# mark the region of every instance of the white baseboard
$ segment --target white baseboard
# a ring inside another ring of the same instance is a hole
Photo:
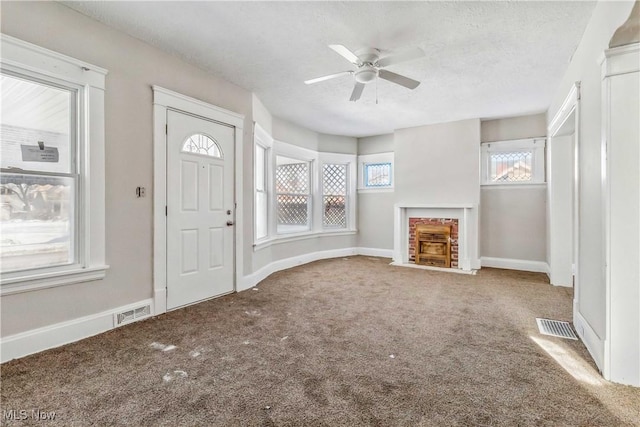
[[[117,313],[121,313],[134,308],[146,305],[151,305],[151,313],[154,313],[153,301],[149,299],[137,303],[112,309],[104,312],[75,319],[5,337],[0,340],[0,364],[4,362],[70,343],[102,333],[115,328],[114,318]],[[140,318],[135,321],[144,319]]]
[[[250,275],[244,276],[237,286],[237,291],[239,292],[253,287],[272,274],[278,271],[319,260],[346,256],[361,255],[377,257],[391,258],[394,250],[388,249],[352,247],[346,248],[315,252],[275,261],[263,267]]]
[[[491,257],[481,257],[481,267],[487,267],[516,270],[546,273],[548,274],[549,270],[548,264],[546,262],[515,259]]]
[[[580,313],[576,304],[574,304],[573,315],[573,319],[574,327],[578,335],[587,348],[600,372],[604,372],[604,342],[596,333],[585,318]]]
[[[393,249],[386,249],[372,248],[359,247],[355,248],[358,255],[386,258],[393,258]]]
[[[305,254],[294,257],[278,260],[271,263],[263,267],[257,271],[249,275],[243,277],[241,283],[237,283],[237,292],[251,288],[272,274],[279,271],[308,263],[319,260],[338,257],[358,255],[357,248],[344,248],[341,249],[322,251]]]

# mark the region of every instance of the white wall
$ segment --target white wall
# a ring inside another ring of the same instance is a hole
[[[394,191],[384,190],[367,190],[358,192],[358,247],[389,250],[393,250],[393,226],[394,216],[393,207],[395,198]],[[358,155],[394,152],[394,134],[358,138]]]
[[[481,121],[481,142],[492,142],[515,139],[522,139],[532,137],[546,136],[546,113],[540,113],[538,114],[497,119],[485,120]]]
[[[437,203],[479,203],[480,183],[479,158],[480,154],[480,119],[474,119],[403,129],[395,131],[395,158],[396,202]]]
[[[546,188],[543,184],[521,188],[514,186],[495,187],[489,186],[483,187],[481,193],[480,247],[482,257],[487,257],[504,259],[508,267],[508,260],[520,260],[541,263],[546,262]],[[515,264],[520,270],[523,264]],[[534,265],[530,266],[536,271]]]
[[[252,99],[250,92],[224,81],[138,40],[108,27],[55,2],[3,2],[1,21],[3,33],[82,60],[107,69],[105,104],[106,114],[106,258],[110,267],[104,280],[88,283],[81,283],[2,297],[1,330],[2,337],[108,310],[152,297],[152,205],[153,195],[152,94],[151,85],[158,85],[245,115],[245,153],[251,148]],[[251,192],[244,199],[244,217],[251,218]],[[147,187],[147,198],[135,198],[136,186]]]
[[[603,344],[605,337],[605,306],[603,206],[601,172],[601,121],[602,97],[600,60],[614,32],[628,17],[634,2],[626,1],[623,2],[598,2],[581,41],[555,94],[547,114],[548,122],[556,115],[569,91],[576,81],[581,82],[579,144],[579,215],[580,219],[578,272],[579,286],[575,310],[577,315],[583,318],[587,345],[597,364],[602,368]]]
[[[509,266],[509,260],[526,261],[512,264],[518,268],[528,268],[540,271],[540,264],[546,263],[546,185],[509,186],[483,186],[481,191],[480,212],[480,253],[482,257],[498,258],[504,262],[503,266]],[[481,121],[481,143],[546,136],[546,114],[541,114]]]
[[[409,205],[413,203],[420,204],[472,204],[478,207],[480,199],[480,119],[471,119],[460,121],[403,129],[395,131],[395,202]],[[479,268],[478,227],[478,208],[473,208],[470,213],[468,236],[469,254],[473,268]]]

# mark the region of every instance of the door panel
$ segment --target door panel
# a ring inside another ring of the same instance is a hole
[[[234,216],[233,182],[234,174],[234,128],[193,116],[169,110],[167,120],[168,125],[167,136],[167,307],[171,309],[230,292],[234,290],[234,257],[233,253],[234,227],[227,224],[233,224]]]
[[[181,189],[182,211],[197,211],[198,207],[198,163],[196,162],[183,160],[181,163]]]

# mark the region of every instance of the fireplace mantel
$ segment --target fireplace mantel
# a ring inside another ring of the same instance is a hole
[[[439,204],[417,203],[395,203],[394,208],[394,245],[393,260],[395,265],[415,265],[409,263],[408,256],[408,227],[409,217],[442,218],[453,218],[458,219],[459,229],[459,264],[458,269],[468,272],[481,267],[478,254],[478,205],[471,203],[455,203]],[[442,270],[456,270],[452,268]]]

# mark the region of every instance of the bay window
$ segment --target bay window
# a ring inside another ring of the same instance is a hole
[[[255,151],[254,172],[255,207],[254,212],[254,248],[258,249],[265,246],[294,239],[303,239],[329,233],[355,233],[356,213],[355,209],[356,173],[356,155],[321,152],[274,140],[256,123],[255,129],[254,147]]]

